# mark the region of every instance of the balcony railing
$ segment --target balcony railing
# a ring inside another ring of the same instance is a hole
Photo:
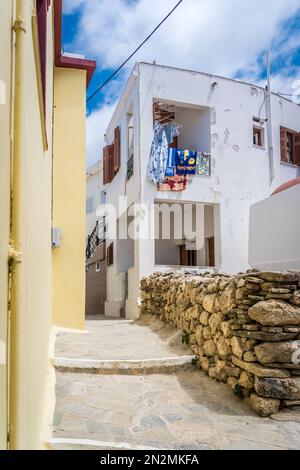
[[[127,182],[133,175],[134,171],[134,154],[132,154],[128,160],[127,163],[127,171],[126,178]]]
[[[105,218],[104,217],[101,221],[97,221],[94,229],[91,235],[88,236],[88,240],[86,250],[86,258],[89,259],[93,254],[98,245],[104,241],[105,241],[106,226],[105,222]]]

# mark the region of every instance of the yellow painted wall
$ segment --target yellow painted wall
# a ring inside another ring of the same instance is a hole
[[[10,101],[11,89],[11,74],[12,44],[11,25],[13,12],[12,8],[13,4],[12,0],[0,0],[0,38],[1,50],[0,71],[0,450],[6,449],[6,439],[7,425],[6,421],[7,409],[6,389],[7,385],[7,291],[8,268],[7,261],[8,256],[9,236],[10,200],[10,159],[11,155],[10,140],[10,133],[11,111]]]
[[[16,0],[17,14],[23,21],[26,32],[19,29],[13,36],[17,44],[14,68],[16,77],[14,91],[14,100],[10,103],[14,111],[13,164],[13,177],[12,236],[15,249],[21,252],[21,262],[13,264],[12,299],[11,305],[10,392],[10,447],[16,449],[42,449],[50,436],[50,422],[54,397],[53,370],[50,366],[49,345],[51,334],[52,310],[52,270],[51,247],[52,167],[53,51],[52,24],[52,5],[48,13],[47,92],[46,100],[47,118],[48,150],[44,151],[34,50],[32,28],[32,10],[33,2],[26,0]],[[1,22],[2,18],[3,4],[8,0],[1,0]]]
[[[74,329],[83,329],[85,313],[85,191],[86,157],[86,71],[71,69],[55,68],[54,77],[54,126],[53,149],[53,227],[62,229],[61,247],[53,249],[52,257],[53,265],[53,317],[54,325]]]

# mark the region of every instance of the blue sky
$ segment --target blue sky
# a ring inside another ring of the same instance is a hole
[[[63,20],[63,47],[67,46],[73,43],[76,39],[80,27],[79,24],[81,16],[80,10],[76,10],[73,14],[68,15],[64,15]],[[102,69],[101,67],[97,66],[96,70],[90,83],[87,95],[88,97],[92,91],[96,89],[111,73],[113,69]],[[97,109],[101,103],[105,100],[105,90],[103,90],[103,93],[99,93],[88,105],[88,113],[90,113],[93,109]],[[75,52],[79,54],[85,54],[85,48],[77,48]],[[86,58],[93,59],[92,55]],[[70,46],[66,52],[71,51]]]
[[[182,4],[138,54],[112,82],[88,104],[88,163],[92,163],[100,158],[104,132],[135,60],[155,61],[168,65],[187,68],[231,77],[264,85],[266,76],[265,57],[266,50],[270,51],[272,63],[272,91],[300,95],[300,0],[209,0],[183,0]],[[97,60],[98,67],[89,87],[88,97],[105,79],[135,48],[177,2],[177,0],[64,0],[63,37],[64,51],[83,54],[88,58]]]

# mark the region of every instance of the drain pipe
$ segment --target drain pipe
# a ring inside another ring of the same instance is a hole
[[[23,120],[24,87],[22,78],[25,65],[25,39],[26,29],[24,21],[24,7],[23,0],[16,0],[16,18],[13,24],[14,37],[15,41],[15,53],[13,121],[12,177],[11,198],[11,227],[9,253],[8,260],[11,280],[10,291],[9,314],[10,323],[9,348],[9,386],[8,423],[8,445],[10,449],[16,449],[18,445],[19,390],[19,369],[20,323],[21,255],[20,229],[21,223],[21,173],[22,145],[21,141]]]
[[[268,135],[269,157],[269,162],[270,182],[270,186],[274,179],[274,151],[273,142],[272,121],[271,98],[271,77],[270,60],[269,53],[267,53],[267,87],[266,91],[267,95],[267,123]]]

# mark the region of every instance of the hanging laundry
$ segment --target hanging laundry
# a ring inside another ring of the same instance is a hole
[[[188,182],[188,175],[175,175],[172,177],[165,177],[165,178],[163,182],[164,183],[158,184],[158,191],[183,191],[186,189]]]
[[[175,148],[169,148],[168,151],[168,158],[166,168],[165,176],[168,177],[173,177],[175,174],[175,159],[177,151],[177,149]]]
[[[175,122],[171,122],[166,124],[165,123],[164,127],[166,134],[167,140],[169,145],[173,144],[174,140],[174,137],[179,136],[179,129],[181,126]]]
[[[150,153],[147,174],[148,179],[155,184],[159,184],[163,182],[165,175],[166,168],[168,157],[168,144],[165,129],[160,123],[155,121],[153,130],[154,134]]]
[[[175,160],[176,174],[179,175],[195,175],[196,171],[196,152],[195,152],[191,150],[185,150],[177,149]]]
[[[202,152],[197,152],[196,163],[196,175],[203,176],[210,176],[211,174],[211,154]]]

